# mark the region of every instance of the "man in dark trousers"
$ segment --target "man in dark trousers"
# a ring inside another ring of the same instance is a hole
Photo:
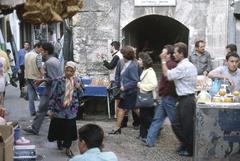
[[[111,44],[111,50],[112,58],[110,62],[109,62],[106,60],[103,61],[103,65],[108,69],[109,69],[110,73],[109,76],[111,84],[111,88],[114,88],[116,86],[115,83],[115,77],[116,67],[118,63],[123,57],[120,51],[119,52],[120,47],[120,43],[117,41],[113,41]],[[119,102],[119,99],[115,98],[115,102],[112,104],[111,109],[115,112],[111,112],[116,114],[114,115],[117,116],[116,113],[117,115],[117,106]],[[113,95],[115,95],[115,94],[113,91]],[[112,90],[114,91],[116,90]]]
[[[27,41],[25,41],[24,44],[24,48],[20,49],[17,54],[16,57],[16,68],[18,72],[19,85],[20,89],[20,97],[24,97],[25,95],[23,89],[24,86],[25,88],[25,80],[24,75],[25,63],[24,61],[26,53],[27,53],[31,50],[30,46],[31,47],[29,42]]]
[[[58,77],[63,75],[63,72],[60,67],[60,61],[55,57],[54,56],[54,48],[52,44],[50,43],[43,43],[42,48],[42,53],[41,53],[44,60],[46,60],[44,66],[43,66],[45,70],[45,76],[44,80],[37,80],[36,79],[35,84],[38,85],[45,81],[46,83],[46,87],[44,92],[40,98],[40,102],[38,108],[38,110],[31,126],[27,128],[23,129],[26,132],[31,134],[38,135],[40,129],[43,122],[45,116],[46,116],[48,109],[49,98],[51,94],[51,80]]]
[[[177,151],[180,156],[193,156],[193,140],[194,112],[196,107],[195,96],[195,91],[197,76],[197,70],[195,66],[188,60],[188,56],[187,45],[184,43],[180,42],[175,44],[174,45],[174,58],[178,63],[176,67],[170,70],[168,68],[166,64],[167,58],[167,53],[162,53],[160,56],[162,63],[162,67],[163,73],[169,80],[173,80],[175,84],[177,93],[179,98],[179,101],[176,110],[175,116],[172,123],[172,127],[175,134],[181,143],[181,145]]]

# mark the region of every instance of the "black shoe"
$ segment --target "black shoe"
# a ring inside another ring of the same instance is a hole
[[[11,85],[17,88],[18,86],[14,80],[12,78],[10,81]]]
[[[186,150],[181,150],[183,151],[179,151],[178,154],[178,155],[188,157],[190,157],[194,155]]]
[[[155,146],[153,145],[151,145],[147,143],[147,139],[142,139],[141,142],[142,140],[142,145],[149,147],[150,148]]]
[[[133,126],[134,131],[135,130],[139,130],[140,126]]]
[[[187,147],[184,145],[180,145],[177,149],[176,151],[177,153],[181,151],[185,151]]]
[[[125,124],[121,124],[121,128],[124,128],[128,126]]]
[[[34,131],[31,127],[27,127],[29,128],[25,128],[22,130],[30,134],[38,135],[38,133]]]
[[[30,115],[32,116],[36,116],[36,112],[35,112]]]
[[[72,151],[71,152],[70,148],[66,148],[66,155],[70,158],[72,158],[74,155]]]
[[[121,134],[121,128],[120,128],[116,130],[113,130],[107,134],[117,135],[115,134]]]

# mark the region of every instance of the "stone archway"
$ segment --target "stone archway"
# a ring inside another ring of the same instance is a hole
[[[125,26],[122,30],[123,41],[123,45],[129,45],[133,46],[137,48],[137,53],[146,49],[147,48],[143,46],[148,46],[148,50],[152,51],[151,57],[152,57],[154,62],[154,66],[153,66],[159,78],[160,70],[160,62],[159,55],[161,51],[163,46],[167,44],[173,44],[180,41],[185,43],[188,44],[189,33],[189,29],[181,23],[178,21],[172,18],[166,16],[156,15],[147,15],[134,20]]]
[[[188,28],[178,21],[172,18],[166,16],[156,15],[147,15],[134,20],[127,25],[122,29],[122,34],[124,38],[123,44],[126,45],[131,45],[135,47],[140,51],[144,49],[144,44],[148,43],[149,44],[149,48],[154,51],[155,56],[154,57],[154,62],[159,62],[159,60],[158,56],[161,51],[163,46],[167,44],[173,44],[180,41],[185,43],[188,44],[188,40],[189,32]]]

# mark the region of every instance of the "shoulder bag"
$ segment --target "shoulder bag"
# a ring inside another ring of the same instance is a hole
[[[136,107],[141,108],[153,107],[154,105],[154,100],[152,91],[147,92],[145,93],[141,93],[140,90],[140,88],[137,95],[136,106]],[[147,74],[147,72],[141,80],[142,81]]]

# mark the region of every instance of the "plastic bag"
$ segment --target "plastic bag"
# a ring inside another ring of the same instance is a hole
[[[216,95],[219,90],[221,86],[221,80],[216,78],[213,80],[212,86],[209,92],[209,93],[211,96],[212,97]]]

